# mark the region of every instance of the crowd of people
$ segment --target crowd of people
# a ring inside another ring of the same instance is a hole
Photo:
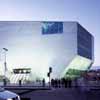
[[[49,83],[49,86],[56,88],[63,88],[61,87],[65,88],[69,88],[73,87],[73,82],[75,87],[76,86],[77,88],[77,80],[74,79],[73,81],[71,78],[63,78],[61,79],[51,79]],[[41,85],[44,87],[47,86],[45,79],[43,78],[40,82],[39,80],[40,84]],[[18,86],[22,86],[23,85],[22,80],[19,80],[18,84],[20,85]],[[7,84],[6,80],[3,80],[4,84],[5,87]]]
[[[72,87],[72,81],[69,77],[68,79],[63,78],[61,79],[51,79],[51,86],[56,88],[60,87],[58,88],[62,87],[66,87],[64,88],[70,87],[68,88]]]

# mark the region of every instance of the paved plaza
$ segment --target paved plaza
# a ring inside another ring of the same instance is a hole
[[[86,92],[88,91],[81,91],[76,88],[55,88],[57,89],[52,88],[51,90],[44,90],[32,91],[28,93],[26,93],[21,95],[22,98],[28,98],[25,100],[29,100],[27,99],[32,100],[100,100],[100,91],[98,90],[97,92],[97,90]]]

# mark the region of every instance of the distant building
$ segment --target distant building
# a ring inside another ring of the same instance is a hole
[[[94,37],[84,28],[77,22],[69,22],[63,21],[65,22],[55,21],[11,21],[7,22],[0,22],[0,32],[2,35],[0,34],[0,37],[2,37],[2,40],[0,40],[1,44],[0,45],[3,47],[7,47],[9,50],[8,55],[7,53],[8,59],[8,64],[7,66],[11,69],[10,65],[16,68],[18,68],[15,66],[21,66],[21,68],[25,66],[28,66],[28,68],[31,68],[32,72],[32,80],[36,79],[37,78],[47,78],[47,73],[49,69],[49,67],[52,67],[53,71],[52,72],[52,78],[56,78],[65,77],[68,75],[73,75],[81,70],[86,70],[89,68],[90,68],[94,61]]]

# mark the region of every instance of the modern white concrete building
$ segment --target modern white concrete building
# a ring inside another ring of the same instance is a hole
[[[12,70],[14,68],[27,68],[27,67],[32,69],[32,79],[41,78],[47,78],[47,73],[49,69],[49,67],[53,67],[52,77],[55,78],[66,76],[66,72],[70,71],[71,69],[80,70],[86,70],[93,64],[94,58],[94,39],[92,35],[84,28],[77,22],[62,22],[56,21],[58,22],[50,21],[3,21],[1,22],[0,23],[0,47],[1,49],[5,47],[8,48],[7,57],[7,66],[8,70]],[[2,71],[3,65],[3,60],[4,62],[3,55],[2,54],[2,58],[0,67],[1,72]]]

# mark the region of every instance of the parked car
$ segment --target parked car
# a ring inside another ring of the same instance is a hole
[[[20,100],[20,96],[15,93],[11,92],[12,91],[5,90],[2,88],[0,88],[0,100]]]

